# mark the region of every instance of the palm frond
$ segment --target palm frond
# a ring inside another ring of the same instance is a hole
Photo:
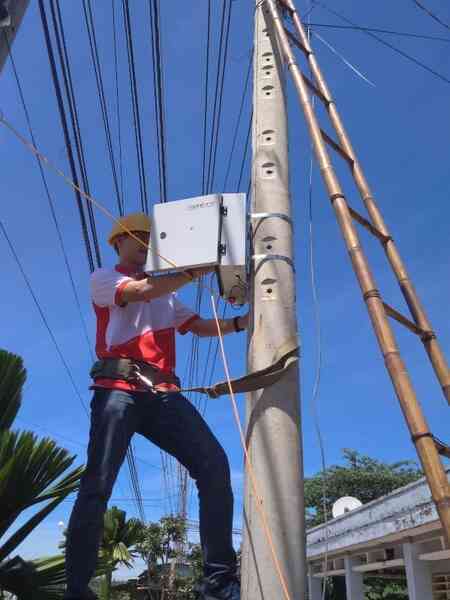
[[[66,450],[57,446],[55,442],[46,438],[38,441],[35,435],[30,432],[20,432],[0,431],[0,536],[12,524],[21,511],[39,502],[55,498],[76,489],[80,474],[80,469],[75,469],[62,479],[58,479],[72,464],[75,457],[70,455]]]
[[[22,388],[26,379],[26,372],[24,368],[22,359],[18,356],[4,350],[0,350],[0,429],[8,429],[13,423],[21,404],[21,396]]]
[[[60,600],[64,595],[64,587],[66,582],[65,559],[64,554],[30,561],[25,561],[18,556],[0,564],[0,588],[17,595],[19,600]],[[107,565],[100,561],[96,571],[96,576],[102,575],[107,569]]]

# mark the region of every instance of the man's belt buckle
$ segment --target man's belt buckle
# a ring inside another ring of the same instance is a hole
[[[142,374],[141,370],[139,365],[135,364],[134,364],[132,368],[132,372],[131,375],[133,379],[137,380],[150,390],[155,391],[155,388],[153,382],[148,378]]]

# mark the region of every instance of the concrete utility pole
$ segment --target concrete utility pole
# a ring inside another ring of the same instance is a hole
[[[293,237],[289,188],[286,101],[281,54],[266,20],[265,5],[257,1],[255,31],[252,205],[254,283],[252,293],[252,325],[248,359],[249,372],[271,365],[274,354],[287,340],[297,336],[295,300],[295,276],[293,258]],[[306,569],[303,473],[298,367],[294,364],[278,383],[264,390],[247,394],[247,446],[277,554],[291,600],[304,600],[306,592]],[[242,563],[242,599],[247,600],[286,599],[263,529],[250,479],[247,474],[245,495],[244,540]]]
[[[29,0],[0,0],[0,74],[7,59],[9,51],[9,47],[12,46],[14,39],[23,19],[25,13],[29,5]],[[6,25],[1,23],[9,23]]]

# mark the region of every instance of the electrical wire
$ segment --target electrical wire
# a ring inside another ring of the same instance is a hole
[[[446,83],[450,84],[450,79],[440,73],[419,60],[378,36],[374,33],[370,31],[362,29],[363,33],[379,42],[381,44],[389,48],[406,59],[415,64]],[[331,9],[322,2],[318,0],[314,0],[314,4],[321,7],[341,20],[355,27],[359,27],[357,24],[333,9]]]
[[[375,28],[346,25],[342,25],[319,23],[311,23],[310,26],[312,29],[317,28],[328,28],[341,30],[356,31],[379,33],[409,38],[420,39],[450,43],[450,38],[446,38],[408,32],[404,32]]]
[[[211,164],[212,160],[217,116],[217,106],[220,83],[220,73],[222,61],[222,55],[224,43],[224,38],[227,4],[227,0],[223,1],[222,9],[218,55],[217,62],[217,68],[215,88],[213,108],[212,116],[211,137],[209,148],[209,152],[205,192],[208,194],[211,188],[210,182],[211,178]]]
[[[250,77],[252,71],[252,67],[253,59],[254,49],[252,48],[250,55],[243,91],[237,120],[233,136],[232,144],[223,185],[223,190],[226,191],[231,169],[232,162],[236,145],[239,130],[243,114],[244,107],[246,98],[248,94]]]
[[[74,445],[85,448],[89,445],[80,441],[79,441],[55,431],[45,426],[30,422],[19,416],[15,419],[22,423],[26,426],[46,432],[57,439],[60,439],[65,442]],[[145,459],[141,458],[140,456],[136,456],[136,460],[149,467],[153,469],[160,470],[159,466],[151,463]]]
[[[377,86],[356,67],[341,53],[336,50],[337,49],[315,31],[312,31],[312,34],[318,39],[336,56],[348,67],[361,79],[373,87]]]
[[[168,180],[167,171],[165,110],[164,91],[164,81],[163,74],[164,72],[162,54],[162,48],[160,32],[160,9],[159,0],[149,0],[150,22],[153,70],[155,115],[157,138],[158,168],[159,172],[160,202],[167,202],[167,188]]]
[[[81,198],[81,191],[77,173],[69,134],[66,114],[61,91],[51,39],[43,0],[38,0],[41,18],[50,66],[52,78],[54,86],[60,118],[64,136],[72,179],[75,185],[74,190],[80,218],[82,233],[89,265],[92,272],[95,268],[92,251],[88,232],[86,219]]]
[[[89,416],[88,409],[76,384],[74,377],[70,368],[58,343],[51,327],[40,304],[40,303],[22,264],[13,243],[6,230],[4,223],[0,219],[0,227],[14,259],[24,280],[26,285],[38,311],[42,321],[54,345],[58,355],[62,363],[71,383],[77,397],[81,404],[86,415]]]
[[[140,518],[145,524],[146,520],[145,511],[143,503],[139,480],[135,457],[134,448],[132,441],[130,441],[126,456],[130,474],[130,478],[132,485]]]
[[[149,209],[147,193],[147,188],[142,137],[141,122],[138,91],[134,55],[134,48],[129,5],[129,0],[122,0],[123,18],[127,44],[127,51],[129,71],[131,100],[132,104],[133,118],[137,159],[141,205],[142,211],[148,214]]]
[[[76,96],[75,95],[67,46],[59,4],[52,0],[50,2],[50,9],[60,65],[69,112],[78,161],[78,165],[84,190],[90,195],[90,190],[83,144],[77,106]],[[88,202],[87,207],[88,215],[97,266],[101,268],[101,257],[94,215],[92,206]]]
[[[145,506],[152,508],[156,507],[165,503],[165,498],[142,498],[142,505],[145,509]],[[125,503],[136,502],[136,497],[124,497],[112,497],[109,499],[109,503]],[[62,501],[64,503],[68,503],[73,504],[76,500],[75,498],[69,499]],[[238,535],[240,534],[233,531],[234,535]],[[191,529],[194,530],[194,525]]]
[[[322,332],[319,297],[316,277],[314,245],[313,197],[313,184],[314,154],[313,145],[311,141],[310,148],[310,152],[308,186],[308,231],[310,279],[314,310],[314,319],[316,331],[317,352],[316,359],[316,370],[311,399],[311,410],[319,447],[322,472],[322,504],[324,516],[325,535],[324,576],[322,584],[322,600],[325,600],[328,580],[326,574],[328,570],[329,536],[328,528],[327,493],[328,489],[327,482],[327,473],[325,447],[318,411],[318,402],[322,370]],[[309,43],[311,36],[310,17],[309,15],[307,34]],[[311,105],[314,111],[316,100],[314,94],[311,94]],[[314,5],[312,0],[310,9],[313,9]],[[310,76],[312,76],[311,69]]]
[[[116,1],[112,0],[112,17],[113,39],[114,68],[115,76],[116,113],[117,124],[118,144],[119,163],[121,208],[118,213],[122,216],[125,208],[124,186],[123,163],[122,143],[121,122],[120,100],[119,85],[119,73],[118,50],[118,36],[116,18]]]
[[[80,301],[68,257],[59,223],[56,214],[54,203],[42,165],[40,160],[36,157],[37,164],[40,174],[51,215],[56,231],[58,240],[61,250],[71,286],[87,346],[92,360],[95,360],[92,348],[92,344],[89,336],[86,322],[83,315]],[[36,146],[36,141],[30,115],[23,91],[18,71],[15,62],[13,54],[6,35],[4,35],[7,44],[13,72],[29,132],[32,143]]]
[[[249,122],[244,150],[239,177],[237,186],[237,190],[241,190],[241,184],[246,163],[250,142],[251,133],[252,129],[253,111],[250,116]]]
[[[429,9],[425,6],[418,0],[412,0],[414,4],[427,14],[430,17],[444,27],[449,30],[450,30],[450,25],[442,20],[441,18],[436,15]]]
[[[202,194],[206,193],[207,186],[206,179],[206,157],[207,145],[206,141],[207,135],[208,100],[209,82],[210,54],[211,21],[211,0],[208,0],[207,17],[207,27],[206,46],[205,69],[204,105],[203,134],[203,149],[202,172]]]
[[[220,68],[220,63],[222,52],[219,52],[218,75],[219,88],[216,87],[216,100],[218,88],[219,89],[218,98],[218,102],[217,113],[215,109],[212,117],[217,117],[214,123],[214,118],[213,121],[211,148],[212,151],[210,156],[209,171],[209,192],[213,191],[214,185],[217,154],[217,150],[219,143],[219,137],[221,125],[223,98],[224,84],[227,64],[230,34],[230,30],[233,2],[230,0],[229,5],[228,16],[226,20],[226,28],[224,34],[223,52],[222,67]],[[226,6],[226,2],[224,2],[224,9]]]
[[[319,446],[322,470],[322,504],[324,516],[325,538],[326,547],[324,563],[326,573],[328,562],[328,530],[327,526],[328,522],[327,497],[327,474],[325,450],[324,442],[318,412],[318,399],[321,379],[322,365],[322,338],[320,308],[315,268],[314,249],[313,210],[313,168],[314,164],[313,153],[313,149],[311,144],[311,153],[309,169],[308,197],[309,218],[308,223],[310,280],[313,300],[317,347],[316,370],[311,399],[311,410]],[[327,578],[325,575],[323,582],[322,600],[324,600],[327,586]],[[314,97],[312,101],[314,106]]]
[[[83,11],[89,42],[92,65],[93,65],[97,87],[97,92],[100,104],[110,163],[119,214],[123,215],[123,200],[119,188],[116,164],[113,147],[111,130],[109,120],[108,110],[103,81],[102,70],[99,55],[96,34],[95,22],[94,21],[91,0],[83,0]]]

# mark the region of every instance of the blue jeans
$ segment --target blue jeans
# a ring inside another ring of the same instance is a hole
[[[185,397],[178,393],[129,392],[118,390],[99,389],[95,391],[91,404],[91,424],[87,466],[81,482],[79,491],[68,526],[66,552],[67,598],[88,598],[88,584],[95,570],[103,524],[103,516],[117,476],[133,434],[139,433],[170,454],[186,467],[198,487],[200,512],[200,538],[203,552],[205,576],[214,580],[234,575],[236,559],[232,544],[233,497],[231,488],[229,464],[225,452],[197,410]]]

